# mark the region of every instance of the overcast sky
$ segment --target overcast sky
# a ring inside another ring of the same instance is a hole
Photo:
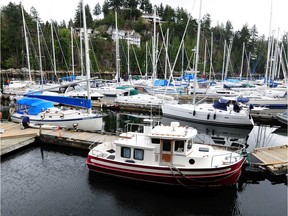
[[[218,23],[226,23],[229,19],[234,27],[234,31],[239,30],[247,23],[250,29],[255,24],[260,35],[262,34],[269,35],[269,29],[271,9],[271,0],[202,0],[202,16],[207,13],[211,14],[212,26],[214,26]],[[28,13],[33,5],[35,7],[43,21],[55,20],[59,22],[65,20],[67,24],[69,20],[74,17],[77,6],[80,0],[22,0],[25,9]],[[271,32],[274,32],[276,38],[279,30],[281,36],[288,31],[288,0],[272,0],[272,17]],[[199,18],[199,10],[200,0],[150,0],[151,3],[158,5],[162,2],[164,6],[167,4],[176,9],[178,6],[184,8],[195,18]],[[84,4],[89,4],[91,11],[91,13],[98,1],[102,7],[104,0],[84,0]],[[1,6],[7,5],[10,1],[18,4],[21,0],[1,0],[0,3]]]

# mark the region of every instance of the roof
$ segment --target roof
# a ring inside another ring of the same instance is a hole
[[[186,126],[186,127],[181,126],[180,127],[178,122],[171,122],[171,126],[169,125],[170,126],[159,125],[154,128],[153,129],[149,135],[151,137],[161,136],[161,137],[177,139],[185,139],[194,138],[197,134],[197,130],[194,128]]]

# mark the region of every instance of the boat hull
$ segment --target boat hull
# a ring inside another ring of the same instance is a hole
[[[224,111],[215,109],[212,107],[207,109],[203,107],[203,109],[198,106],[194,106],[189,104],[187,105],[183,105],[175,104],[177,105],[169,104],[165,104],[161,106],[162,110],[163,116],[176,118],[194,122],[202,123],[214,125],[222,125],[236,127],[253,127],[254,122],[252,118],[247,114],[234,113],[233,115],[228,113],[230,111]]]
[[[103,116],[99,115],[99,116],[95,115],[94,116],[90,116],[78,118],[74,117],[75,118],[65,118],[61,119],[59,116],[59,118],[49,119],[41,119],[40,116],[29,116],[30,120],[30,123],[35,124],[51,125],[55,126],[59,126],[60,128],[73,129],[77,129],[87,131],[99,131],[102,129],[103,121]],[[22,115],[18,114],[19,115],[16,115],[15,114],[11,116],[11,120],[14,122],[21,123],[22,121]]]
[[[139,181],[142,182],[148,182],[158,184],[168,185],[183,186],[190,188],[209,187],[218,187],[231,185],[235,184],[238,180],[241,174],[242,166],[245,161],[245,157],[236,163],[219,168],[177,168],[173,166],[151,166],[141,165],[130,163],[119,162],[108,159],[101,158],[90,155],[89,154],[86,163],[90,171],[91,171],[121,178]]]

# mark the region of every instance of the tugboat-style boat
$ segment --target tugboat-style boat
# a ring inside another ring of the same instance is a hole
[[[201,187],[217,187],[235,184],[240,176],[242,166],[245,161],[245,149],[228,147],[217,145],[195,144],[193,140],[197,133],[197,129],[190,127],[183,127],[177,122],[171,122],[171,126],[158,125],[153,128],[151,120],[144,119],[143,131],[130,132],[126,132],[119,135],[118,139],[113,142],[108,142],[100,144],[90,150],[86,162],[90,170],[100,173],[128,179],[168,185],[181,185],[188,188]],[[132,128],[133,124],[129,124],[126,129]]]

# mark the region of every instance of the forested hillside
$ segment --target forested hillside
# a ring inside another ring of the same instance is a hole
[[[100,74],[105,71],[114,72],[116,66],[115,43],[107,32],[108,28],[115,28],[115,10],[118,10],[118,28],[122,30],[134,30],[141,35],[141,47],[130,45],[130,70],[132,74],[144,74],[146,70],[146,50],[148,50],[148,59],[147,64],[149,74],[152,70],[152,48],[153,22],[146,21],[140,16],[145,13],[153,13],[153,8],[149,0],[126,0],[122,1],[112,0],[106,0],[102,6],[96,3],[94,9],[86,5],[87,26],[94,31],[90,36],[90,55],[92,71],[92,75]],[[211,37],[213,37],[212,59],[213,71],[217,74],[221,73],[223,63],[224,43],[231,47],[231,60],[229,66],[230,75],[238,76],[241,67],[243,44],[245,44],[245,51],[243,68],[246,74],[248,63],[253,74],[265,74],[268,40],[262,35],[258,35],[257,26],[249,26],[245,23],[240,31],[234,31],[232,24],[228,19],[226,23],[212,27],[210,15],[205,13],[201,21],[199,63],[198,68],[202,74],[204,69],[206,73],[210,71]],[[40,15],[34,7],[29,11],[24,10],[29,42],[31,69],[39,70],[39,62],[36,20],[40,21],[41,58],[44,71],[53,71],[51,25],[52,23],[55,51],[57,70],[66,71],[71,71],[72,58],[71,43],[71,29],[81,28],[83,24],[81,9],[81,3],[78,4],[74,18],[67,23],[63,22],[43,22]],[[157,8],[157,13],[162,19],[161,24],[157,24],[158,40],[158,52],[159,58],[157,70],[159,75],[163,74],[165,62],[165,50],[162,43],[166,40],[166,35],[169,29],[168,44],[168,52],[171,68],[176,62],[174,71],[178,72],[193,68],[193,61],[195,52],[198,20],[190,15],[186,9],[180,8],[173,8],[168,5],[159,4]],[[1,7],[1,70],[11,68],[27,68],[27,62],[21,6],[13,3]],[[121,75],[126,76],[128,71],[127,44],[125,40],[120,40],[120,53]],[[79,36],[74,29],[73,35],[75,69],[79,75],[80,67],[80,49]],[[179,48],[183,35],[184,35],[184,49]],[[93,19],[92,13],[97,17],[102,14],[103,18]],[[282,38],[285,47],[287,47],[287,38]],[[188,22],[186,34],[184,34]]]

